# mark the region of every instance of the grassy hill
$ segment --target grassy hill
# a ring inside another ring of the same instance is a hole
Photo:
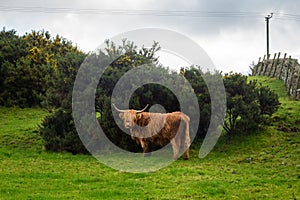
[[[180,159],[169,166],[156,172],[150,173],[133,174],[121,172],[106,167],[91,156],[85,155],[73,155],[65,153],[50,153],[43,150],[41,139],[37,133],[38,126],[46,113],[39,109],[0,108],[0,199],[199,199],[203,198],[212,199],[300,199],[300,102],[290,100],[286,95],[285,87],[281,81],[264,77],[249,77],[249,79],[258,79],[261,84],[268,85],[277,92],[280,98],[281,106],[278,112],[270,119],[273,124],[262,131],[240,137],[236,137],[229,141],[222,137],[212,152],[204,159],[198,159],[198,149],[192,149],[191,158],[187,161]]]

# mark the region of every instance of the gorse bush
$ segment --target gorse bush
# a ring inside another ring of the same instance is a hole
[[[45,149],[53,151],[68,151],[74,153],[82,153],[86,152],[79,138],[75,128],[71,113],[71,93],[77,72],[86,55],[70,42],[59,36],[53,37],[46,31],[33,31],[22,36],[18,36],[14,30],[6,31],[4,27],[0,34],[0,106],[13,106],[26,107],[41,106],[50,111],[49,115],[44,119],[40,129],[40,133],[44,141]]]
[[[65,151],[70,152],[73,154],[82,153],[84,154],[88,152],[83,145],[76,131],[72,115],[69,110],[67,111],[60,108],[54,113],[50,115],[46,116],[41,125],[40,130],[41,135],[44,141],[44,145],[46,150],[50,151],[61,152]]]
[[[228,135],[236,134],[240,134],[255,131],[260,125],[264,124],[266,117],[271,115],[276,112],[280,104],[278,98],[277,94],[272,91],[267,87],[259,85],[254,81],[247,82],[247,77],[237,73],[231,74],[233,73],[224,75],[224,83],[226,91],[227,97],[227,110],[226,119],[224,125],[224,129]]]
[[[69,81],[64,79],[72,78],[64,71],[73,70],[74,68],[72,60],[82,59],[82,56],[85,56],[83,52],[79,51],[76,46],[73,46],[71,42],[57,35],[58,36],[52,38],[48,31],[33,31],[22,36],[18,36],[14,30],[6,31],[4,28],[0,33],[0,105],[5,106],[10,106],[29,107],[43,105],[50,105],[47,101],[51,100],[51,98],[46,98],[47,94],[55,95],[52,89],[55,84],[59,84],[59,85],[63,91],[65,83]],[[63,97],[56,97],[52,99],[59,102]],[[62,80],[62,75],[64,81],[58,83],[58,80]]]

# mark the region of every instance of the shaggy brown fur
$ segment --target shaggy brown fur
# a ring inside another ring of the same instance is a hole
[[[171,142],[173,150],[173,158],[177,160],[179,152],[181,146],[183,146],[185,150],[184,155],[184,159],[188,159],[189,157],[190,136],[189,133],[189,124],[190,120],[188,116],[181,112],[176,112],[163,114],[159,113],[139,112],[135,110],[125,110],[119,114],[120,117],[123,121],[125,127],[130,129],[131,137],[134,140],[143,147],[144,156],[148,155],[149,151],[149,143],[154,143],[163,146]]]

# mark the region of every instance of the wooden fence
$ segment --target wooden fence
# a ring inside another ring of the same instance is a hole
[[[285,84],[289,94],[295,99],[300,99],[300,66],[297,59],[292,59],[290,55],[288,58],[286,52],[281,59],[281,53],[279,52],[280,53],[276,53],[271,58],[270,54],[267,58],[266,55],[262,58],[259,58],[258,64],[254,66],[253,70],[252,71],[252,75],[259,76],[259,75],[264,76],[275,77],[279,79],[284,81]]]

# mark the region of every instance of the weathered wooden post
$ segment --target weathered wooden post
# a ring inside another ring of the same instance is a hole
[[[296,83],[294,87],[294,92],[295,90],[293,97],[295,100],[297,98],[297,94],[300,93],[299,89],[300,91],[300,85],[299,87],[300,81],[300,69],[298,69],[298,74],[297,72],[298,76]]]
[[[266,55],[264,55],[261,66],[260,70],[259,75],[262,75],[262,73],[264,69],[265,61]]]
[[[284,82],[287,87],[287,84],[289,73],[290,66],[291,56],[289,56],[288,63],[287,62],[285,77]]]
[[[260,61],[261,61],[261,57],[260,56],[258,62],[256,66],[253,70],[253,74],[254,76],[258,75],[259,68],[261,64]]]
[[[269,59],[270,55],[267,55],[267,59],[265,63],[265,67],[263,72],[263,76],[267,75],[266,74],[267,69],[269,66]]]
[[[286,52],[284,55],[284,57],[282,61],[281,66],[278,77],[281,81],[282,80],[281,75],[282,77],[283,66],[284,68],[285,61],[287,54]]]
[[[297,64],[297,60],[294,60],[293,67],[292,65],[292,70],[290,71],[292,71],[290,75],[291,77],[290,76],[290,81],[288,85],[289,85],[288,88],[289,93],[291,94],[294,92],[293,90],[292,93],[291,93],[292,85],[293,87],[294,75]]]
[[[277,70],[277,68],[278,66],[281,53],[279,52],[275,63],[275,67],[274,71],[272,75],[272,77],[275,77]]]
[[[277,54],[276,52],[274,55],[274,58],[273,58],[271,66],[269,71],[268,76],[271,76],[272,71],[274,67],[275,62]]]

